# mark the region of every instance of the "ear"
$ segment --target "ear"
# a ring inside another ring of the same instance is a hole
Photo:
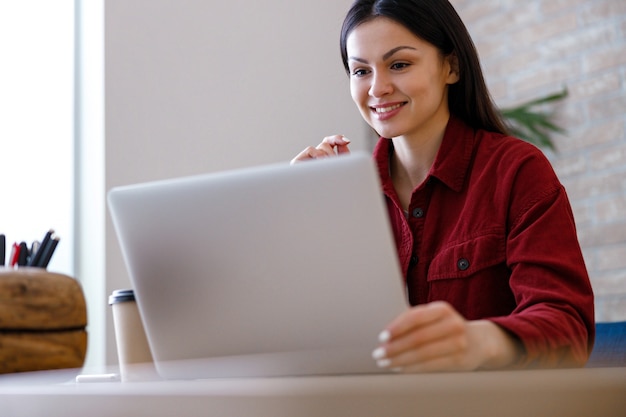
[[[458,82],[460,78],[460,74],[459,61],[457,56],[454,51],[445,57],[445,61],[447,62],[448,66],[448,73],[447,84],[454,84]]]

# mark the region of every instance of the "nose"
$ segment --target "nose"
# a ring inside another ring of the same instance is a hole
[[[380,71],[376,71],[371,78],[371,83],[369,91],[369,95],[373,97],[381,97],[385,95],[391,94],[393,91],[393,85],[389,76],[389,75],[384,72]]]

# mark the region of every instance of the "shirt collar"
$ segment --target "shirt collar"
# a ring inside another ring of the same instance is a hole
[[[465,181],[473,152],[475,137],[475,131],[458,118],[451,116],[448,122],[441,145],[429,173],[429,177],[435,177],[451,189],[457,192],[461,191]],[[390,174],[390,157],[393,147],[392,140],[380,138],[373,153],[379,172],[384,192],[389,195],[395,194]]]

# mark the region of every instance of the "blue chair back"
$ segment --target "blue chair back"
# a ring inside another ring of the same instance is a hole
[[[596,323],[596,335],[594,347],[587,363],[585,367],[622,367],[626,366],[626,321],[620,322],[602,322]]]

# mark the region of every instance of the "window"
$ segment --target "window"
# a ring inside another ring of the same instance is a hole
[[[73,178],[74,162],[74,0],[20,0],[0,3],[0,52],[2,59],[0,71],[0,170],[2,201],[0,205],[0,233],[6,234],[8,247],[12,242],[41,240],[48,229],[53,228],[61,240],[49,266],[50,270],[72,275],[74,268],[73,242],[74,226]]]

